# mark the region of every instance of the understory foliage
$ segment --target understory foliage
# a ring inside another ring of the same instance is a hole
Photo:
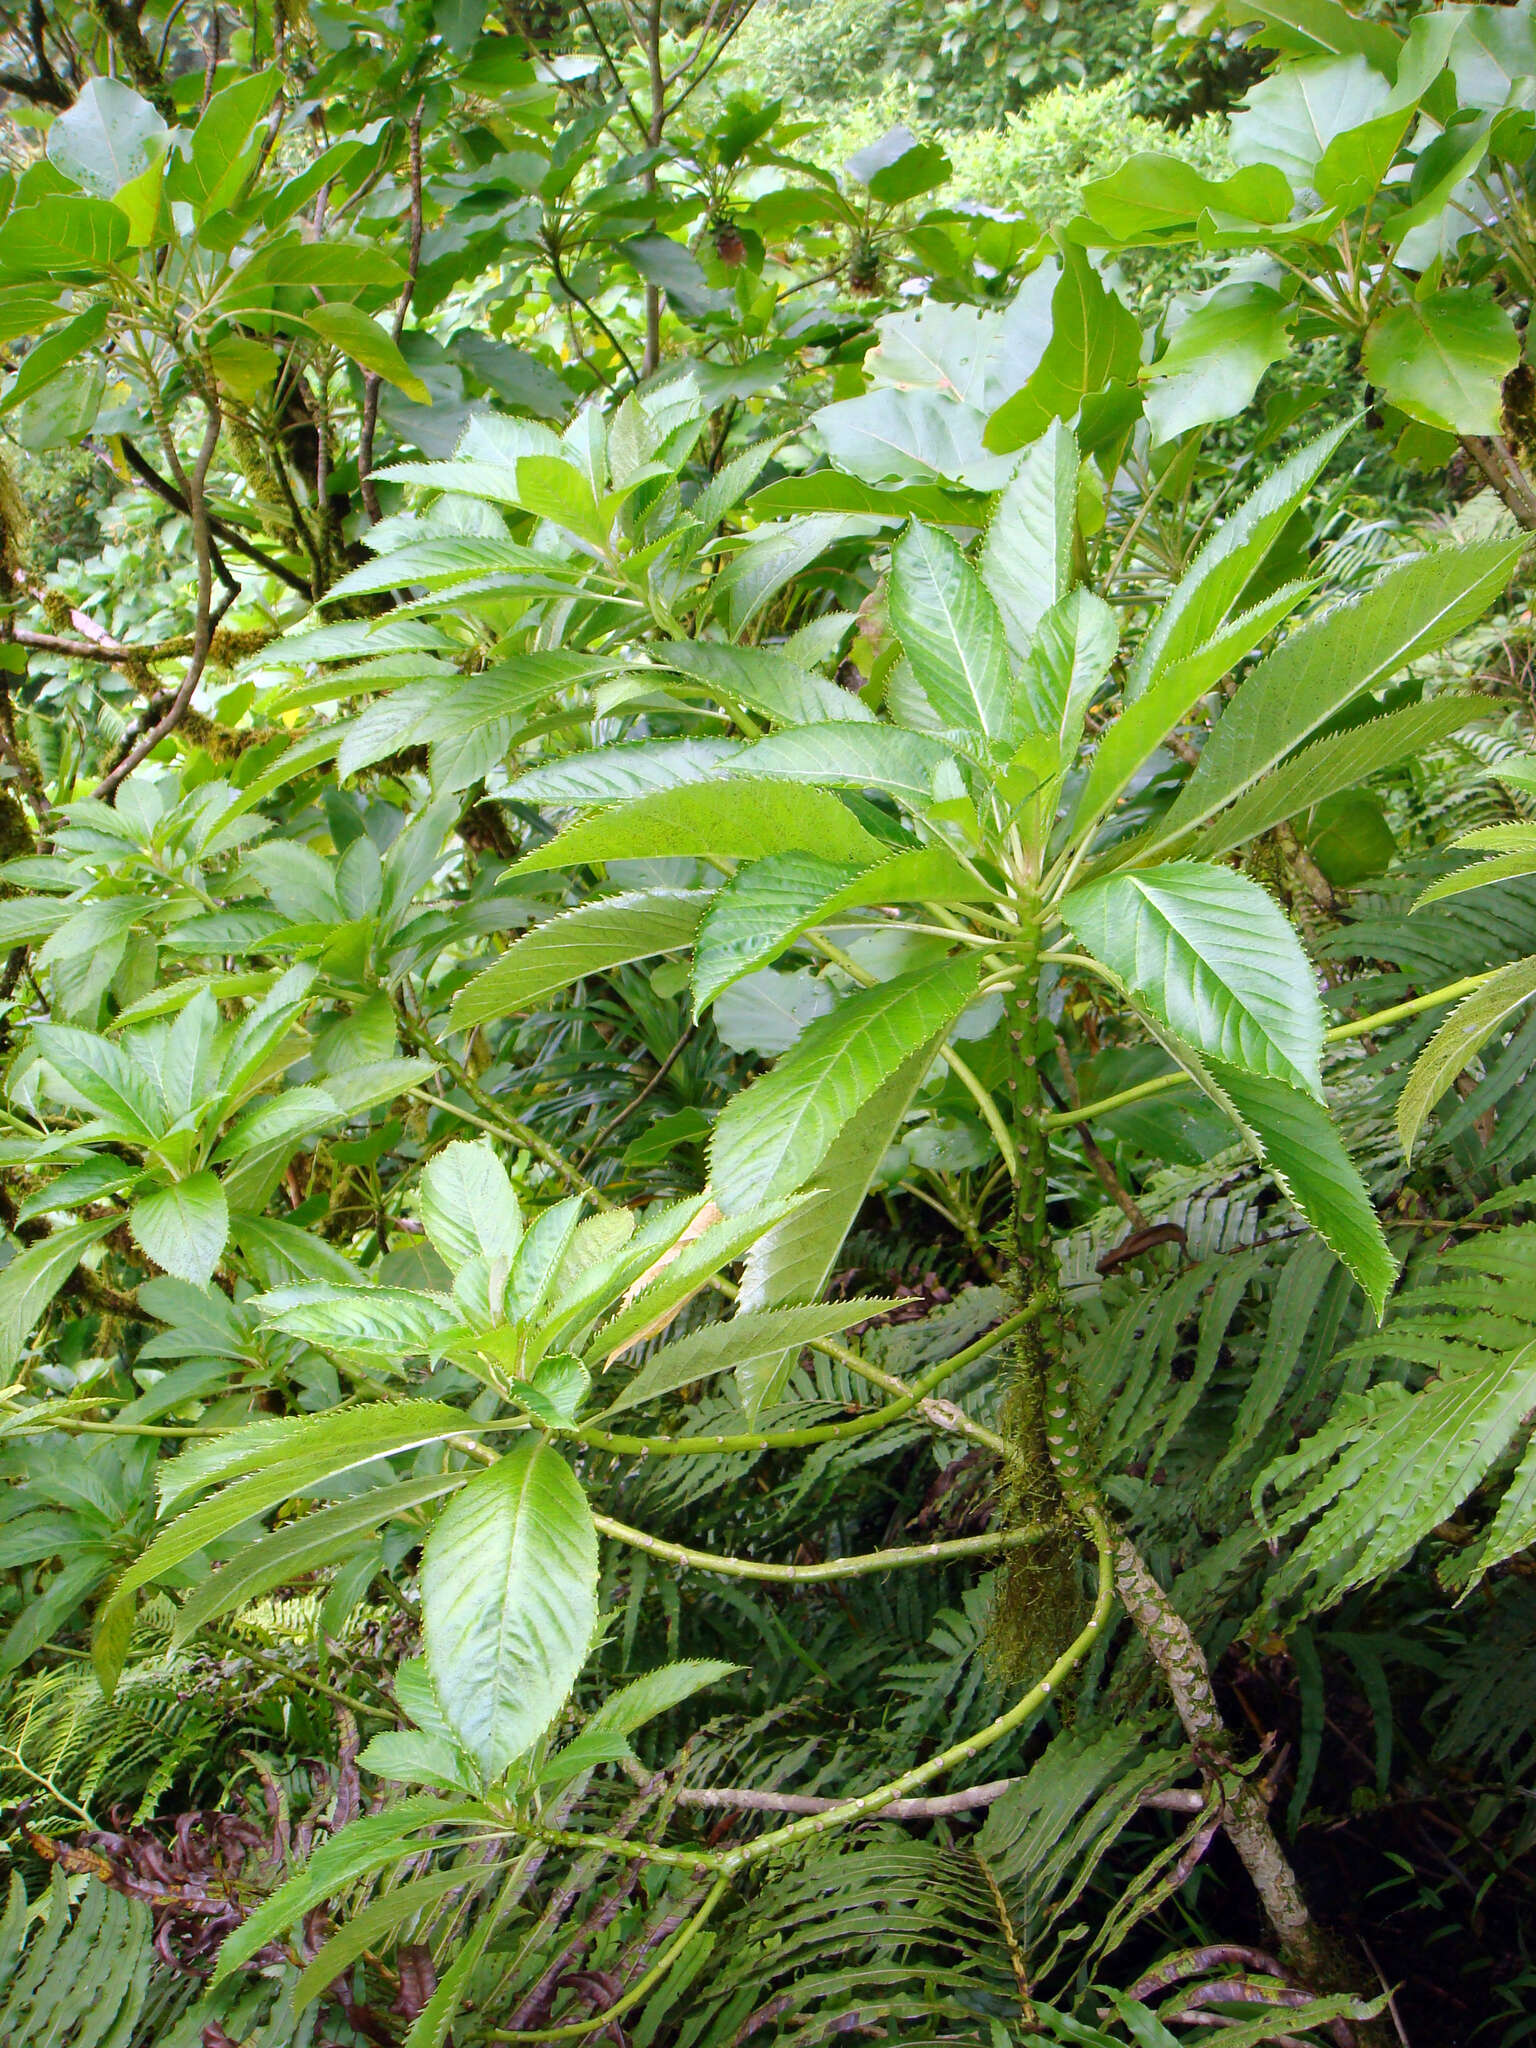
[[[496,2041],[1145,2044],[1530,2040],[1536,1608],[1536,787],[1528,550],[1536,522],[1536,372],[1530,364],[1536,8],[1243,0],[1171,11],[612,0],[214,6],[35,0],[0,16],[0,1789],[7,1817],[0,2048],[469,2048]]]

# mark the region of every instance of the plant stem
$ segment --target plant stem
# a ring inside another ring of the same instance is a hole
[[[987,1555],[1036,1541],[1046,1532],[1039,1528],[1026,1528],[922,1544],[907,1545],[806,1565],[782,1564],[699,1551],[655,1537],[597,1513],[592,1518],[598,1532],[680,1566],[738,1578],[792,1584],[826,1583],[914,1565],[947,1562],[960,1557]]]

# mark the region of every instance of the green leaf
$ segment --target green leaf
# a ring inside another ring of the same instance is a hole
[[[980,560],[981,578],[1002,615],[1012,653],[1021,659],[1028,651],[1039,622],[1071,589],[1080,458],[1071,429],[1054,420],[1039,441],[1026,451],[1001,495],[987,532]]]
[[[895,204],[911,199],[948,181],[952,167],[938,144],[921,142],[908,128],[899,124],[849,158],[845,167],[849,175],[868,188],[873,198],[883,204]]]
[[[172,1647],[186,1642],[208,1623],[314,1571],[332,1566],[347,1554],[348,1540],[367,1533],[465,1483],[462,1472],[430,1475],[370,1489],[359,1496],[305,1515],[243,1545],[232,1561],[204,1580],[181,1604],[172,1632]]]
[[[1266,600],[1227,623],[1203,647],[1164,668],[1151,685],[1124,708],[1098,742],[1074,819],[1074,836],[1105,814],[1143,765],[1209,689],[1290,614],[1313,586],[1294,582],[1283,585]]]
[[[979,960],[963,957],[913,971],[847,998],[832,1014],[813,1023],[773,1071],[730,1100],[717,1122],[711,1148],[711,1181],[717,1201],[728,1215],[802,1187],[813,1178],[837,1135],[878,1092],[883,1082],[917,1049],[952,1024],[974,995],[983,971]]]
[[[82,195],[54,195],[45,203],[18,207],[4,220],[5,234],[0,240],[0,274],[42,276],[55,283],[62,274],[78,272],[98,273],[119,259],[128,248],[130,229],[126,214],[108,201]]]
[[[1433,1105],[1513,1013],[1536,994],[1536,956],[1508,963],[1458,1003],[1417,1057],[1398,1104],[1396,1122],[1405,1157],[1411,1157],[1415,1141]]]
[[[164,148],[168,132],[166,121],[147,100],[119,81],[108,77],[87,78],[72,105],[52,122],[46,144],[47,157],[57,170],[100,199],[111,199],[120,188],[141,175]]]
[[[407,362],[396,343],[375,320],[358,307],[342,300],[309,308],[304,322],[324,340],[335,346],[364,369],[377,374],[417,403],[430,406],[434,400],[428,387]]]
[[[745,867],[717,894],[698,931],[692,977],[697,1016],[727,987],[777,959],[795,940],[813,927],[851,909],[904,902],[964,902],[984,899],[982,887],[954,856],[937,846],[895,854],[871,867],[859,869],[800,853],[775,856]]]
[[[300,1870],[290,1877],[229,1934],[221,1948],[210,1984],[215,1987],[325,1900],[342,1895],[359,1878],[403,1858],[406,1843],[421,1830],[485,1818],[487,1810],[476,1801],[447,1802],[432,1794],[420,1794],[401,1799],[382,1812],[360,1816],[320,1845]]]
[[[56,333],[32,345],[0,402],[0,416],[42,389],[62,368],[100,340],[107,326],[111,307],[103,300],[91,307]]]
[[[1196,427],[1232,417],[1251,404],[1264,373],[1287,352],[1295,311],[1273,287],[1257,281],[1219,286],[1180,323],[1163,353],[1142,375],[1150,386],[1145,407],[1154,446]]]
[[[522,1012],[586,975],[605,972],[619,965],[687,947],[711,898],[710,892],[657,890],[603,897],[533,927],[459,992],[450,1011],[450,1028],[462,1030]]]
[[[780,591],[797,580],[833,547],[842,542],[867,539],[892,525],[899,514],[883,518],[836,514],[813,514],[756,528],[744,546],[739,547],[714,582],[712,594],[717,613],[723,605],[726,623],[733,639],[740,639]]]
[[[1364,1182],[1351,1161],[1325,1109],[1309,1095],[1279,1080],[1211,1061],[1211,1073],[1280,1186],[1358,1281],[1379,1319],[1398,1272]]]
[[[164,1110],[147,1076],[139,1070],[121,1047],[99,1035],[69,1026],[41,1025],[33,1032],[32,1043],[78,1102],[119,1129],[123,1134],[143,1143],[153,1142],[165,1123]]]
[[[0,1370],[11,1371],[21,1358],[28,1336],[50,1302],[79,1263],[84,1252],[107,1235],[119,1219],[114,1216],[55,1230],[51,1235],[17,1253],[0,1272]]]
[[[275,1329],[338,1352],[374,1356],[388,1362],[420,1353],[436,1355],[440,1339],[457,1327],[460,1319],[440,1297],[375,1284],[337,1287],[321,1281],[274,1290],[255,1301]]]
[[[469,1898],[493,1878],[495,1871],[449,1866],[384,1891],[350,1916],[345,1926],[324,1942],[299,1975],[291,1998],[296,2014],[320,1997],[337,1978],[357,1963],[370,1950],[387,1946],[389,1938],[404,1922],[418,1913],[427,1913],[453,1891],[463,1891]]]
[[[692,1227],[696,1235],[686,1230],[662,1256],[654,1256],[618,1310],[589,1343],[587,1355],[595,1371],[667,1323],[674,1311],[693,1296],[712,1276],[737,1260],[794,1205],[776,1200],[722,1219],[712,1208],[701,1209]]]
[[[1319,1607],[1400,1567],[1419,1544],[1450,1519],[1496,1464],[1536,1403],[1536,1343],[1497,1352],[1445,1342],[1438,1376],[1416,1394],[1389,1380],[1362,1397],[1347,1398],[1336,1416],[1292,1455],[1273,1465],[1254,1489],[1285,1487],[1310,1470],[1318,1475],[1272,1520],[1275,1533],[1285,1534],[1306,1519],[1313,1523],[1272,1580],[1271,1599],[1294,1597],[1311,1579],[1317,1582],[1308,1604]]]
[[[422,1173],[420,1215],[430,1241],[453,1271],[474,1257],[513,1260],[524,1235],[521,1213],[509,1176],[488,1140],[455,1141],[433,1156]]]
[[[1320,1067],[1324,1023],[1312,968],[1290,923],[1264,888],[1232,869],[1181,861],[1139,872],[1113,875],[1072,892],[1062,903],[1062,915],[1089,951],[1150,1007],[1168,1028],[1200,1052],[1258,1074],[1276,1077],[1321,1097]]]
[[[1372,324],[1364,337],[1362,361],[1365,374],[1387,400],[1415,420],[1459,434],[1494,435],[1501,431],[1501,384],[1520,359],[1520,341],[1508,314],[1483,287],[1438,290],[1426,299],[1401,301]]]
[[[281,72],[274,67],[247,74],[215,94],[199,117],[186,158],[175,166],[173,177],[175,196],[190,199],[201,221],[234,202],[255,164],[249,148],[255,124],[266,115],[281,81]]]
[[[229,1236],[229,1211],[222,1186],[212,1171],[205,1169],[142,1197],[129,1213],[129,1228],[137,1245],[163,1270],[196,1286],[208,1286]]]
[[[889,725],[855,725],[841,722],[791,728],[746,747],[732,764],[732,775],[772,777],[805,785],[840,786],[856,790],[882,789],[921,814],[928,809],[941,787],[954,794],[960,793],[952,747],[935,738]]]
[[[1292,193],[1283,173],[1269,164],[1253,164],[1217,181],[1182,159],[1160,153],[1138,151],[1106,177],[1085,183],[1080,199],[1087,216],[1119,242],[1194,240],[1204,213],[1270,225],[1286,220],[1292,209]]]
[[[628,1735],[661,1714],[669,1712],[699,1692],[716,1685],[744,1666],[713,1659],[694,1659],[671,1663],[646,1673],[609,1695],[590,1715],[585,1725],[586,1732],[608,1732]]]
[[[573,807],[615,802],[689,782],[710,780],[740,753],[740,743],[722,738],[691,738],[612,743],[535,767],[515,781],[512,792],[518,802]]]
[[[1310,744],[1259,781],[1201,832],[1197,850],[1201,858],[1215,859],[1329,797],[1421,755],[1458,728],[1487,715],[1487,699],[1470,696],[1446,695],[1393,711]]]
[[[196,1493],[216,1483],[314,1458],[338,1461],[327,1469],[336,1472],[378,1456],[440,1440],[465,1428],[464,1412],[434,1401],[385,1402],[326,1414],[261,1419],[195,1445],[158,1470],[161,1516],[168,1515]]]
[[[1523,850],[1516,850],[1459,868],[1441,878],[1421,892],[1413,906],[1414,910],[1497,882],[1522,878],[1536,872],[1536,844]]]
[[[891,620],[919,684],[946,725],[1000,744],[1010,738],[1013,722],[1007,640],[1001,615],[980,577],[950,537],[940,529],[913,524],[893,548],[888,600]]]
[[[816,1339],[837,1334],[854,1323],[885,1313],[899,1304],[895,1301],[873,1299],[745,1312],[709,1324],[654,1351],[636,1376],[602,1412],[606,1418],[728,1369],[736,1374],[747,1415],[754,1418],[760,1406],[757,1370],[767,1361],[777,1362],[787,1350],[795,1353]]]
[[[874,715],[856,694],[824,679],[777,649],[699,641],[655,644],[646,650],[650,659],[706,686],[723,703],[742,706],[782,727],[826,721],[871,722]]]
[[[1112,380],[1132,384],[1140,368],[1141,334],[1137,320],[1114,291],[1106,288],[1081,245],[1067,242],[1062,251],[1062,272],[1052,296],[1050,339],[1039,363],[1024,386],[989,416],[983,440],[988,450],[1012,451],[1038,439],[1053,419],[1070,420],[1076,416],[1084,399],[1102,390]]]
[[[513,872],[550,871],[594,861],[664,857],[725,857],[741,861],[792,850],[816,851],[831,859],[875,860],[885,848],[858,824],[852,812],[831,793],[743,779],[664,790],[598,812],[570,826],[520,860]]]
[[[424,1547],[421,1570],[424,1639],[432,1682],[448,1722],[489,1781],[497,1780],[554,1720],[581,1668],[596,1624],[597,1540],[585,1494],[563,1457],[540,1442],[506,1455],[458,1493],[436,1522]]]
[[[1126,688],[1127,702],[1133,702],[1166,670],[1209,644],[1219,635],[1293,515],[1353,424],[1347,421],[1306,444],[1268,476],[1233,512],[1218,521],[1214,532],[1159,613],[1129,669]]]
[[[1305,59],[1272,72],[1253,87],[1231,123],[1232,154],[1239,165],[1275,165],[1298,192],[1304,195],[1314,186],[1318,164],[1335,138],[1384,114],[1393,93],[1390,84],[1362,54]]]
[[[1034,642],[1019,675],[1020,724],[1027,724],[1052,742],[1064,767],[1071,762],[1081,739],[1086,712],[1115,659],[1119,644],[1119,625],[1113,610],[1094,593],[1079,586],[1039,618]]]
[[[1443,548],[1389,568],[1366,593],[1306,622],[1248,675],[1204,746],[1198,766],[1154,834],[1154,846],[1167,845],[1239,797],[1362,692],[1381,685],[1472,623],[1507,581],[1520,555],[1521,543],[1487,542],[1460,548]]]

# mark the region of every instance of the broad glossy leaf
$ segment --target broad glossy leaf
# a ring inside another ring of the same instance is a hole
[[[955,857],[939,846],[897,853],[866,869],[827,861],[809,853],[774,856],[743,868],[716,897],[698,930],[692,976],[696,1013],[701,1013],[726,987],[772,962],[804,932],[844,911],[876,905],[926,901],[949,902],[983,900],[982,888]]]
[[[916,970],[847,998],[834,1013],[814,1023],[778,1066],[731,1100],[717,1122],[711,1148],[711,1182],[718,1202],[728,1215],[793,1191],[812,1180],[839,1132],[857,1115],[907,1057],[953,1023],[974,995],[983,968],[976,958],[960,958]]]
[[[1197,426],[1233,417],[1251,403],[1265,372],[1287,352],[1295,310],[1271,285],[1253,281],[1217,287],[1187,314],[1160,357],[1143,374],[1149,388],[1145,407],[1154,444],[1165,442]]]
[[[397,343],[373,318],[345,300],[311,307],[305,315],[307,325],[367,371],[374,372],[418,404],[432,404],[431,391],[407,362]]]
[[[983,491],[999,490],[1012,470],[1012,457],[988,450],[983,443],[986,413],[932,388],[899,390],[883,387],[823,408],[812,416],[830,457],[838,466],[871,483],[945,482]]]
[[[1251,89],[1231,123],[1232,154],[1240,166],[1270,164],[1279,168],[1297,191],[1304,193],[1313,185],[1318,163],[1335,138],[1383,114],[1393,93],[1389,82],[1362,54],[1306,59],[1276,70]]]
[[[71,106],[54,120],[47,134],[46,155],[54,167],[97,198],[110,199],[127,183],[140,176],[163,149],[168,133],[166,121],[149,102],[116,78],[88,77]]]
[[[1302,1087],[1319,1097],[1323,1020],[1313,971],[1290,923],[1264,888],[1230,869],[1196,862],[1178,862],[1089,884],[1066,897],[1061,913],[1087,949],[1152,1009],[1167,1027],[1201,1054]]]
[[[208,1286],[229,1236],[229,1212],[223,1189],[213,1172],[206,1169],[142,1197],[129,1213],[129,1228],[136,1243],[161,1269],[196,1286]]]
[[[1249,674],[1206,743],[1197,768],[1158,829],[1155,844],[1166,845],[1243,794],[1362,692],[1388,682],[1411,662],[1441,646],[1478,617],[1508,579],[1521,551],[1520,543],[1486,542],[1460,548],[1443,548],[1389,569],[1366,593],[1308,621]]]
[[[582,977],[690,945],[710,898],[710,892],[654,890],[603,897],[533,927],[457,994],[450,1013],[451,1028],[461,1030],[523,1011]]]
[[[424,1641],[434,1690],[456,1736],[492,1782],[544,1732],[561,1708],[586,1656],[597,1618],[598,1545],[586,1496],[564,1459],[547,1445],[535,1442],[504,1457],[461,1490],[437,1520],[423,1550],[421,1576]]]
[[[1266,1166],[1316,1231],[1354,1275],[1379,1318],[1399,1270],[1384,1237],[1365,1183],[1348,1155],[1325,1108],[1311,1096],[1281,1080],[1213,1062],[1210,1073],[1259,1147]]]
[[[1033,644],[1018,677],[1019,724],[1035,730],[1053,742],[1065,767],[1073,759],[1082,735],[1086,712],[1115,659],[1119,644],[1119,625],[1113,610],[1094,593],[1082,587],[1073,590],[1039,619]]]
[[[791,850],[816,851],[831,859],[873,860],[885,849],[857,823],[852,812],[828,791],[787,788],[783,783],[743,778],[666,790],[610,807],[570,826],[519,861],[514,872],[550,871],[591,862],[638,858],[724,856],[738,861]]]
[[[1396,1125],[1405,1156],[1411,1157],[1415,1141],[1432,1108],[1457,1077],[1518,1009],[1536,995],[1536,958],[1528,958],[1505,965],[1456,1005],[1417,1058],[1397,1106]]]
[[[940,529],[913,524],[893,548],[889,592],[890,618],[921,688],[945,723],[985,741],[1005,743],[1013,728],[1008,646],[1001,615],[980,577],[950,537]]]
[[[508,1174],[488,1141],[455,1141],[434,1154],[421,1174],[421,1220],[434,1246],[452,1270],[474,1257],[513,1260],[523,1236],[521,1211]]]
[[[1483,288],[1444,288],[1424,300],[1402,300],[1374,322],[1364,338],[1362,357],[1364,372],[1387,400],[1414,419],[1458,434],[1491,435],[1500,432],[1502,383],[1520,358],[1520,340],[1507,312]]]
[[[1203,213],[1268,224],[1286,220],[1292,208],[1292,192],[1282,172],[1268,164],[1249,165],[1221,180],[1210,178],[1185,160],[1159,153],[1138,151],[1107,176],[1084,184],[1081,203],[1089,218],[1120,242],[1194,240]]]
[[[1141,332],[1138,322],[1116,293],[1106,286],[1079,243],[1069,242],[1063,248],[1061,275],[1053,291],[1051,337],[1040,360],[1025,385],[990,415],[983,438],[987,449],[1011,451],[1037,439],[1053,419],[1070,420],[1076,416],[1084,399],[1102,390],[1108,382],[1133,383],[1140,365]]]
[[[980,556],[980,574],[1002,617],[1013,654],[1021,659],[1028,651],[1040,619],[1067,594],[1073,580],[1072,565],[1080,459],[1075,438],[1064,422],[1053,421],[1039,441],[1026,451],[998,501]]]

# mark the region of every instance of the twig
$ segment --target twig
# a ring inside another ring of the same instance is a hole
[[[682,1788],[676,1795],[679,1804],[704,1808],[806,1814],[827,1812],[846,1802],[833,1798],[732,1788]],[[989,1807],[1022,1779],[1007,1778],[931,1798],[894,1799],[871,1816],[880,1819],[922,1821]],[[1138,1802],[1140,1807],[1192,1814],[1203,1810],[1207,1799],[1201,1791],[1176,1789],[1144,1795]]]
[[[310,597],[310,586],[299,574],[246,540],[236,528],[211,515],[208,520],[209,533],[230,548],[246,557],[306,598]],[[190,509],[185,499],[174,487],[158,474],[129,439],[123,436],[121,444],[126,462],[142,482],[176,510],[188,515]]]
[[[392,321],[392,338],[398,346],[416,286],[423,236],[423,211],[421,135],[424,101],[419,98],[409,124],[409,168],[410,190],[409,243],[407,273]],[[377,524],[383,516],[372,474],[373,452],[382,382],[379,372],[367,371],[364,378],[364,405],[357,460],[360,491],[371,523]]]

